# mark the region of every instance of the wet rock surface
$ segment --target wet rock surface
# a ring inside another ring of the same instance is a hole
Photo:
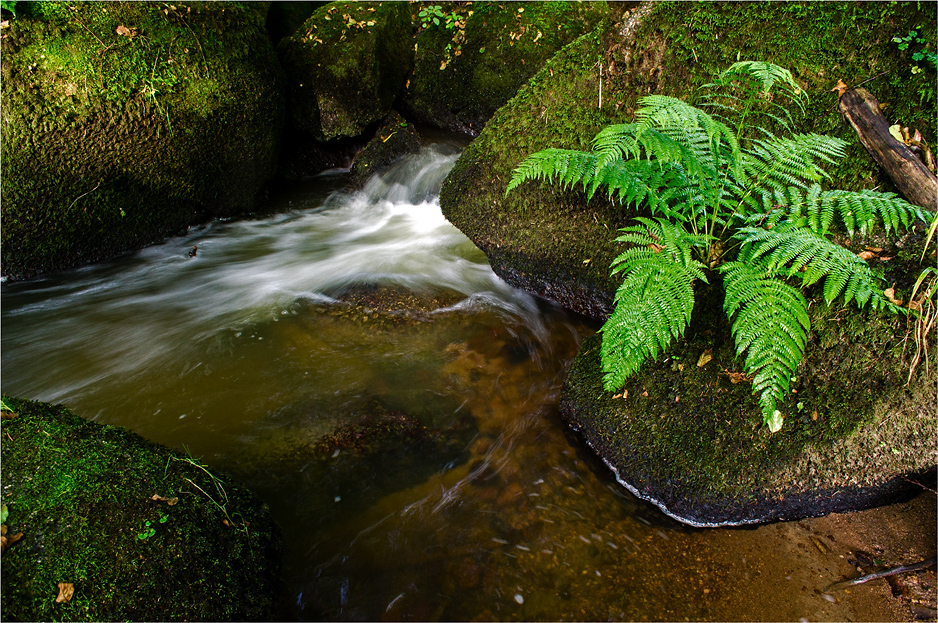
[[[351,173],[353,184],[360,186],[371,176],[404,155],[417,152],[420,148],[422,141],[419,134],[412,124],[408,122],[394,110],[381,123],[374,136],[356,156]]]

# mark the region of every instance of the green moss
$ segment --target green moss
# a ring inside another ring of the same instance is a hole
[[[252,494],[184,455],[146,441],[124,429],[96,424],[75,416],[62,407],[4,397],[16,415],[2,420],[3,503],[9,508],[8,534],[22,533],[23,537],[4,552],[2,607],[6,618],[24,620],[219,620],[268,619],[275,616],[280,558],[280,534],[267,509]],[[55,603],[58,582],[73,584],[75,594],[67,603]]]
[[[762,422],[756,397],[736,355],[716,287],[705,287],[685,339],[627,381],[621,392],[604,392],[599,357],[600,335],[585,340],[564,388],[564,414],[594,448],[614,466],[621,477],[643,494],[660,500],[677,513],[698,521],[752,520],[746,505],[845,487],[881,486],[897,474],[924,470],[934,463],[935,372],[918,371],[907,387],[908,353],[904,351],[905,320],[891,314],[830,307],[816,300],[811,307],[812,337],[792,384],[792,394],[779,406],[786,418],[781,432],[770,434]],[[704,352],[713,357],[701,367],[697,365]],[[766,515],[781,511],[762,508]],[[824,505],[815,501],[816,513]]]
[[[442,3],[443,10],[460,16],[463,29],[431,25],[418,34],[414,73],[403,96],[406,112],[420,121],[447,129],[476,135],[496,111],[559,50],[609,16],[610,12],[605,2],[576,3],[570,2],[516,3],[479,2],[468,5]]]
[[[262,185],[273,175],[283,117],[280,75],[274,51],[262,27],[266,5],[229,3],[181,5],[174,9],[158,3],[48,3],[30,3],[5,31],[3,42],[2,119],[3,269],[6,276],[21,277],[102,258],[155,241],[210,216],[235,214],[251,208]]]
[[[408,7],[402,3],[376,3],[334,2],[320,8],[291,36],[282,40],[278,47],[289,85],[289,104],[291,120],[294,126],[321,141],[357,136],[370,124],[387,115],[412,66],[411,25]]]

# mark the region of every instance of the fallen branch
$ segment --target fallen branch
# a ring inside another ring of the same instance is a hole
[[[863,88],[852,88],[843,93],[839,103],[840,110],[854,128],[860,140],[877,163],[885,170],[899,190],[909,202],[930,210],[935,210],[938,205],[938,180],[908,147],[890,134],[889,125],[880,110],[880,105],[876,98]]]
[[[831,585],[825,589],[825,592],[842,589],[861,584],[877,579],[904,573],[921,570],[935,565],[938,561],[938,557],[934,557],[914,564],[894,567],[881,571],[859,577],[852,580],[842,581]]]

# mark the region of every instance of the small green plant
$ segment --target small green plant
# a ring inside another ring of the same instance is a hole
[[[465,41],[465,31],[466,21],[473,12],[469,10],[465,18],[457,12],[445,13],[440,5],[430,5],[421,10],[418,15],[421,21],[421,28],[426,29],[432,26],[441,27],[453,33],[452,38],[444,48],[444,57],[441,62],[439,69],[444,70],[452,60],[462,54],[462,45]]]
[[[933,101],[935,96],[934,87],[934,73],[938,66],[938,54],[930,48],[930,42],[920,34],[922,28],[918,27],[904,36],[896,36],[891,40],[897,44],[899,49],[904,51],[915,45],[914,50],[911,55],[912,62],[910,70],[913,75],[921,75],[922,82],[917,88],[921,103],[929,103]]]
[[[155,535],[157,530],[152,526],[150,521],[146,520],[144,523],[144,527],[142,532],[137,535],[137,539],[141,540],[145,540]]]
[[[581,185],[589,199],[602,187],[612,200],[649,209],[650,217],[635,218],[637,224],[623,228],[617,241],[630,245],[612,262],[612,273],[622,277],[613,312],[602,328],[601,358],[605,390],[616,391],[649,359],[654,359],[685,332],[694,304],[694,283],[720,277],[725,291],[724,310],[730,320],[737,356],[746,355],[745,365],[759,400],[764,421],[774,433],[782,427],[783,415],[777,407],[788,394],[790,381],[804,353],[810,325],[804,289],[818,283],[828,305],[843,295],[842,304],[901,310],[885,296],[881,278],[863,259],[829,239],[838,224],[851,236],[882,223],[887,233],[931,216],[893,194],[865,191],[822,190],[823,165],[843,156],[846,143],[831,136],[793,133],[794,113],[803,112],[807,97],[788,70],[768,63],[745,61],[734,64],[705,88],[698,107],[668,96],[643,96],[634,123],[611,125],[596,134],[591,152],[550,148],[529,156],[514,171],[505,194],[529,179],[560,183],[564,188]],[[777,128],[789,136],[778,137],[771,128]]]

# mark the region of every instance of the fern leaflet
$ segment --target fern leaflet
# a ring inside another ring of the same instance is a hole
[[[745,369],[753,378],[753,388],[758,393],[764,421],[774,433],[782,425],[776,406],[787,395],[791,378],[803,355],[810,324],[807,312],[807,302],[798,289],[774,278],[767,277],[760,271],[739,262],[728,262],[719,268],[724,278],[725,293],[724,310],[731,321],[737,356],[746,353]]]

